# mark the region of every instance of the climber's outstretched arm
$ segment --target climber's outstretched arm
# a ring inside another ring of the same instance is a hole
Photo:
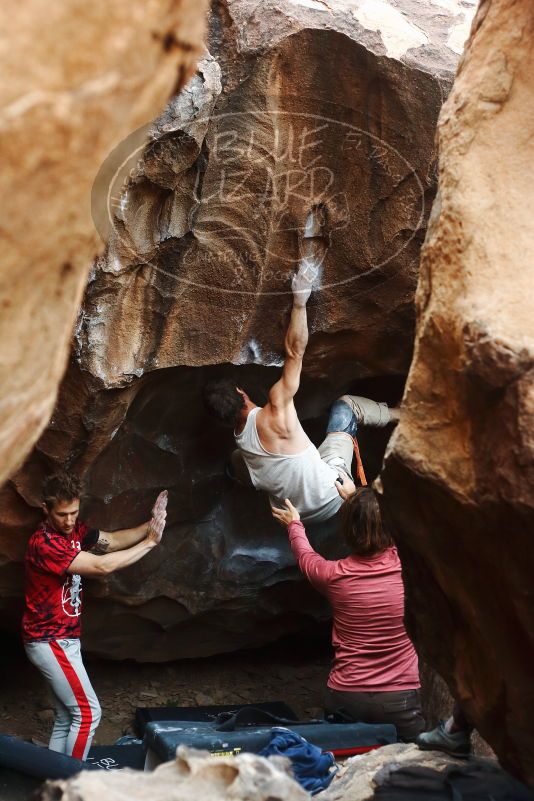
[[[280,380],[273,385],[269,394],[269,403],[275,409],[284,407],[291,403],[299,387],[303,359],[308,341],[308,331],[306,305],[310,295],[314,276],[305,262],[294,276],[292,281],[293,301],[291,316],[285,339],[285,347],[286,357]]]

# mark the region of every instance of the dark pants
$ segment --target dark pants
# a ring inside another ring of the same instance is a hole
[[[470,724],[465,715],[461,707],[457,701],[455,701],[452,713],[453,721],[454,732],[462,731],[467,734],[471,734],[474,727]]]
[[[326,714],[339,713],[351,721],[373,724],[390,723],[396,726],[399,740],[406,742],[413,742],[418,735],[425,730],[425,722],[422,714],[419,690],[413,690],[386,692],[342,692],[327,688],[324,705]]]

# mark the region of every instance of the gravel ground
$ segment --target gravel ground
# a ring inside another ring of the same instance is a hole
[[[330,653],[324,638],[317,648],[307,641],[284,642],[254,651],[245,651],[203,659],[163,664],[141,664],[130,661],[115,662],[85,658],[86,667],[103,709],[103,717],[94,739],[95,744],[110,744],[122,735],[133,733],[133,718],[136,707],[175,706],[246,703],[277,700],[287,702],[302,719],[322,715],[322,697],[329,669]],[[53,710],[44,681],[37,670],[29,663],[19,643],[7,643],[0,669],[0,733],[29,737],[42,744],[47,744],[53,720]]]
[[[137,663],[129,660],[118,662],[85,658],[85,665],[103,709],[103,716],[94,740],[95,744],[110,744],[124,734],[134,734],[134,715],[136,707],[187,706],[284,701],[294,709],[299,719],[322,717],[322,700],[330,665],[329,631],[325,627],[313,641],[310,637],[292,637],[260,649],[179,662],[160,664]],[[0,675],[0,733],[22,736],[43,745],[47,744],[53,721],[53,710],[46,685],[40,674],[28,661],[18,640],[7,640],[4,644]],[[430,728],[441,718],[449,714],[452,703],[444,682],[428,669],[422,669],[424,711]],[[494,755],[488,745],[475,733],[473,740],[475,754],[485,756]]]

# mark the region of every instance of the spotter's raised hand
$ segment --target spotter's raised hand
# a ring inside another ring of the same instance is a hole
[[[283,525],[288,526],[292,522],[300,520],[300,516],[298,511],[292,504],[289,499],[285,499],[285,509],[281,509],[273,507],[272,510],[272,514],[275,519]]]

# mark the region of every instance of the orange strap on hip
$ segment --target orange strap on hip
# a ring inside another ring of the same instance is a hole
[[[360,482],[361,486],[367,486],[367,481],[363,465],[361,458],[359,447],[356,437],[353,437],[353,445],[354,455],[356,463],[356,474]]]

